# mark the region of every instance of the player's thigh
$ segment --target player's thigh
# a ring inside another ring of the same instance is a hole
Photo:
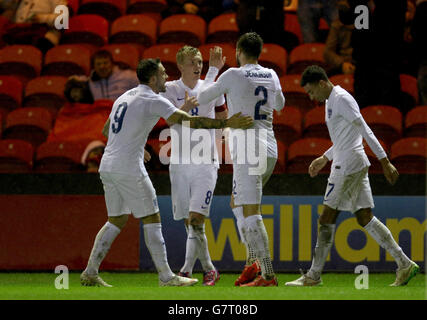
[[[262,196],[262,175],[250,174],[249,169],[251,166],[244,164],[233,164],[233,188],[234,204],[237,206],[249,204],[260,204]]]
[[[115,177],[111,173],[107,172],[100,172],[100,177],[103,185],[105,201],[106,204],[108,217],[119,217],[124,215],[128,215],[131,213],[130,209],[126,206],[125,202],[116,184]]]
[[[212,202],[217,179],[217,168],[212,165],[201,165],[196,167],[196,168],[192,173],[191,185],[190,190],[190,200],[189,211],[199,213],[207,217],[209,215]]]
[[[171,189],[172,207],[174,220],[189,219],[190,190],[189,172],[190,168],[189,166],[177,165],[178,166],[170,165],[169,170],[171,185]]]

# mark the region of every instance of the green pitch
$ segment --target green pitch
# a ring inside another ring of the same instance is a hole
[[[221,278],[215,287],[205,287],[201,285],[203,275],[199,274],[193,275],[201,281],[196,286],[183,288],[171,287],[158,287],[158,281],[157,274],[149,273],[115,273],[101,272],[103,279],[114,286],[113,288],[87,287],[81,287],[79,280],[80,273],[69,273],[69,290],[63,289],[59,290],[55,288],[55,278],[59,275],[53,273],[0,273],[0,300],[7,300],[47,300],[93,300],[98,299],[107,300],[111,299],[118,300],[246,300],[313,300],[343,300],[392,300],[396,299],[421,300],[426,300],[426,274],[419,274],[405,287],[388,287],[395,279],[395,274],[369,274],[369,289],[357,290],[354,285],[357,274],[337,274],[327,273],[322,276],[324,285],[320,287],[284,287],[285,282],[294,280],[300,275],[296,274],[278,274],[279,286],[267,288],[240,288],[233,285],[238,274],[221,274]]]

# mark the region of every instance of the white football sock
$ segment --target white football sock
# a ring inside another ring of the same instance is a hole
[[[189,272],[190,275],[192,275],[193,268],[197,258],[198,258],[198,240],[194,234],[194,233],[190,227],[190,226],[185,225],[187,233],[186,250],[185,261],[184,265],[181,269],[180,272],[184,273]]]
[[[245,225],[243,211],[243,207],[241,206],[233,209],[232,209],[234,214],[236,218],[236,221],[242,243],[244,243],[246,250],[246,265],[250,265],[254,263],[256,259],[255,252],[252,247],[249,243],[246,238],[247,237],[246,235],[247,231]]]
[[[260,264],[262,276],[267,280],[274,276],[274,273],[270,257],[268,236],[262,219],[261,215],[257,214],[258,215],[252,215],[245,218],[245,222],[247,233],[246,233],[248,242],[253,248],[255,252],[256,257]]]
[[[202,267],[205,272],[208,271],[215,270],[215,268],[211,260],[208,248],[207,238],[206,237],[205,230],[205,226],[206,225],[203,224],[199,225],[190,225],[189,227],[190,233],[195,236],[198,242],[197,246],[198,248],[198,257],[201,263]]]
[[[97,275],[98,273],[99,267],[103,260],[107,254],[113,242],[121,230],[113,224],[107,221],[106,223],[100,230],[96,236],[92,250],[89,259],[88,264],[86,268],[86,272],[90,275]]]
[[[307,274],[311,279],[318,280],[321,274],[326,260],[332,246],[334,235],[335,228],[335,224],[320,224],[318,228],[318,233],[316,245],[311,267]]]
[[[388,252],[395,260],[399,268],[405,268],[409,265],[411,260],[406,256],[400,246],[396,242],[393,237],[389,229],[379,220],[374,216],[369,223],[364,227],[367,232],[375,239],[378,244]]]
[[[150,223],[148,224],[144,224],[144,236],[146,244],[150,252],[152,259],[159,274],[159,278],[164,282],[169,281],[174,275],[169,266],[167,259],[166,247],[162,233],[161,227],[161,223]]]

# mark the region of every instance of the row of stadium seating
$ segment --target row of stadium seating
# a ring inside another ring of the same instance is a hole
[[[8,139],[0,141],[0,172],[14,173],[21,172],[81,172],[85,170],[82,164],[82,156],[88,143],[88,140],[64,141],[56,141],[46,142],[35,148],[28,142],[21,140]],[[307,173],[309,163],[315,158],[323,154],[331,145],[331,140],[318,138],[306,138],[297,140],[288,147],[278,141],[278,160],[274,173]],[[398,140],[388,149],[391,161],[395,164],[400,173],[411,173],[426,174],[426,164],[427,138],[412,137]],[[165,142],[161,142],[157,139],[152,139],[147,142],[147,148],[154,153],[152,159],[148,165],[149,169],[167,171],[167,166],[159,161],[159,150],[164,146]],[[222,158],[220,172],[231,172],[231,166],[226,149],[222,147]],[[374,173],[381,173],[381,166],[368,146],[367,153],[372,165],[370,171]],[[329,168],[324,168],[322,173],[328,172]]]

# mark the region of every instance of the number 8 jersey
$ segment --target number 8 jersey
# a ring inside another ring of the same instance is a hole
[[[227,104],[229,111],[229,117],[240,112],[244,115],[249,115],[255,120],[253,129],[267,129],[267,157],[272,158],[277,158],[277,146],[273,129],[273,110],[279,110],[283,109],[285,101],[279,79],[275,71],[271,69],[263,67],[257,64],[247,64],[239,68],[230,68],[221,75],[216,82],[213,82],[219,70],[214,67],[210,67],[205,79],[205,84],[198,96],[198,100],[200,104],[204,104],[214,99],[223,94],[226,94]]]
[[[168,100],[153,92],[151,88],[145,85],[141,85],[126,92],[117,99],[114,103],[109,117],[110,121],[108,141],[101,162],[99,171],[125,174],[135,176],[146,176],[147,174],[144,164],[144,148],[149,134],[160,118],[168,119],[177,109]]]

